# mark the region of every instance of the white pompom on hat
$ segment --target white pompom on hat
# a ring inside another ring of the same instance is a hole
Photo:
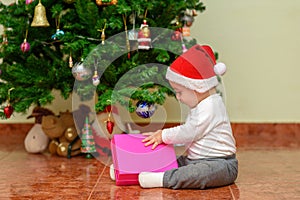
[[[216,75],[220,75],[221,76],[225,74],[226,70],[226,65],[223,63],[216,63],[216,65],[214,67],[214,73],[215,71]]]
[[[203,93],[218,85],[218,80],[216,75],[223,75],[226,71],[226,67],[224,63],[216,63],[216,59],[212,50],[209,46],[205,45],[202,46],[197,44],[192,47],[187,51],[178,57],[170,66],[167,70],[166,77],[168,80],[184,86],[187,88],[194,90],[198,92]]]

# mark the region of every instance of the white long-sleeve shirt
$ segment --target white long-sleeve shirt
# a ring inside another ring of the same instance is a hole
[[[225,106],[219,94],[213,94],[201,101],[196,107],[191,109],[186,121],[184,124],[171,128],[164,129],[162,132],[162,139],[164,143],[169,144],[185,144],[187,149],[187,155],[189,159],[196,159],[228,156],[236,153],[236,149],[235,140],[233,136],[231,127],[230,123]]]

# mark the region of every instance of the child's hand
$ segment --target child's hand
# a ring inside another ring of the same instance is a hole
[[[159,131],[153,132],[143,133],[143,135],[147,135],[149,137],[146,137],[146,138],[142,140],[142,142],[146,142],[145,145],[145,146],[149,146],[149,145],[153,144],[152,149],[155,149],[159,144],[163,143],[162,138],[162,130],[157,130]]]

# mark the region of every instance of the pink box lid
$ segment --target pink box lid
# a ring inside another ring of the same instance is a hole
[[[113,162],[116,174],[116,180],[118,186],[118,179],[137,179],[137,175],[141,172],[163,172],[170,169],[177,168],[178,166],[177,164],[175,151],[173,145],[160,144],[152,151],[152,145],[145,147],[142,141],[146,136],[144,136],[141,134],[116,134],[113,138],[111,143],[112,155]],[[132,183],[136,183],[137,180],[131,180]]]

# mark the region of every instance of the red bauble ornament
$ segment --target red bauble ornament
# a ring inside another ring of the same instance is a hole
[[[110,121],[110,120],[109,118],[106,122],[106,127],[109,133],[112,134],[114,126],[114,122]]]
[[[4,108],[4,113],[7,119],[10,118],[10,117],[12,114],[14,110],[12,106],[9,104]]]

